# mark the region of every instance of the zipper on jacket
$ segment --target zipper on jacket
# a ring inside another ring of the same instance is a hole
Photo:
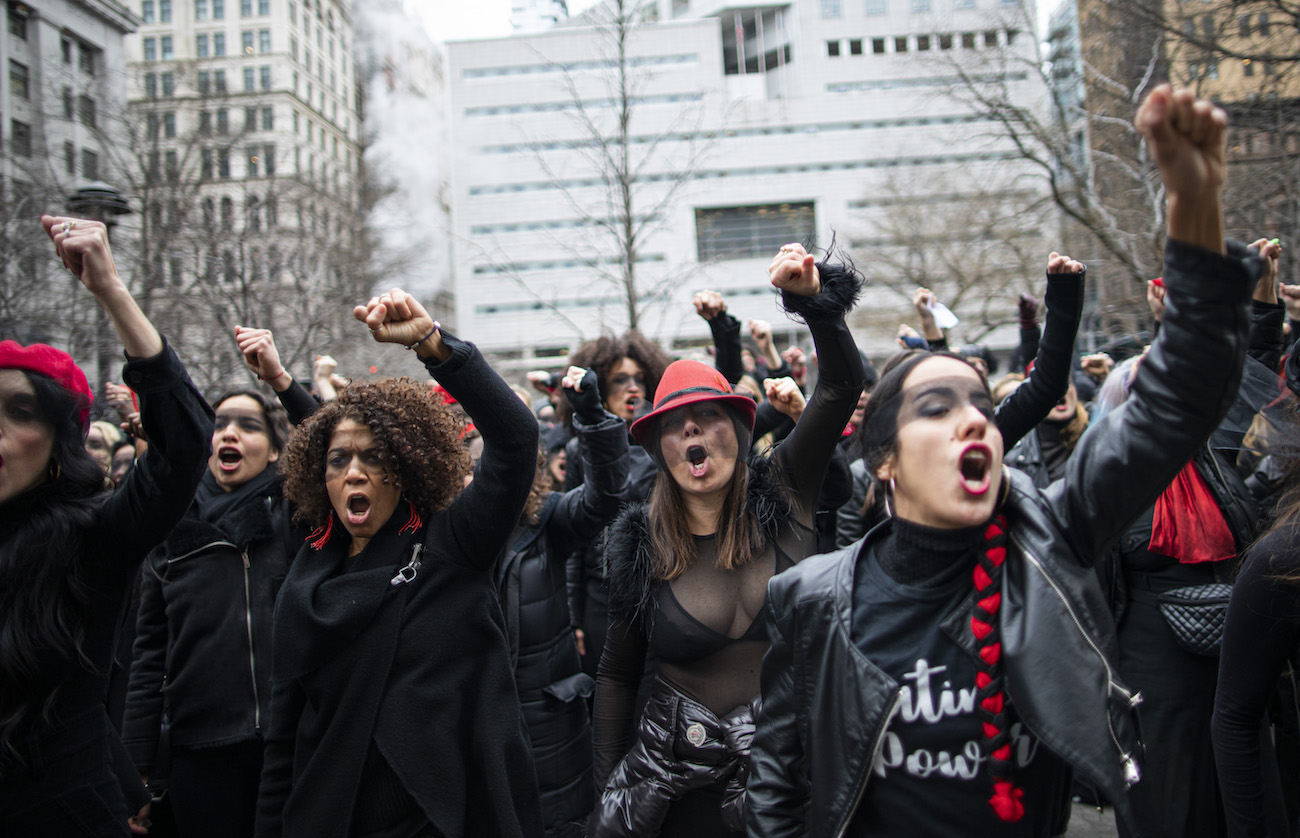
[[[407,565],[398,570],[397,574],[390,580],[390,586],[395,587],[402,584],[411,582],[415,579],[422,564],[420,557],[424,544],[416,542],[413,546],[411,557]]]
[[[1131,708],[1142,701],[1139,694],[1134,694],[1115,681],[1112,668],[1104,653],[1082,625],[1074,609],[1057,584],[1045,571],[1040,560],[1024,546],[1014,533],[1008,533],[1012,541],[1026,558],[1047,581],[1064,606],[1076,628],[1102,663],[1105,670],[1109,688],[1123,696]],[[1140,778],[1140,771],[1132,754],[1126,751],[1119,741],[1112,722],[1109,711],[1106,711],[1106,720],[1108,733],[1118,755],[1123,779],[1128,786],[1134,785]]]
[[[180,555],[168,559],[168,564],[186,559],[215,547],[228,547],[233,549],[242,553],[241,548],[237,545],[228,541],[220,540],[208,543],[196,549]]]
[[[250,561],[246,551],[240,551],[243,564],[244,587],[246,611],[246,625],[248,640],[250,673],[254,700],[254,719],[255,731],[260,732],[260,701],[257,683],[256,667],[251,609],[251,599],[249,573]]]
[[[892,720],[900,708],[902,696],[901,688],[895,691],[891,705],[878,734],[872,746],[869,760],[854,796],[852,802],[841,823],[834,834],[834,838],[842,838],[851,822],[864,794],[876,761],[881,751]]]

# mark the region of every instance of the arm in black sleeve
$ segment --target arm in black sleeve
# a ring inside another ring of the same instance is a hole
[[[594,776],[598,795],[603,790],[612,772],[630,748],[638,688],[644,671],[647,642],[640,624],[635,619],[612,616],[599,668],[593,715]]]
[[[291,380],[290,386],[283,391],[277,393],[277,398],[285,409],[289,422],[296,427],[316,410],[319,406],[310,393],[295,380]]]
[[[866,380],[861,358],[843,317],[856,301],[862,280],[855,272],[837,265],[818,264],[823,289],[816,296],[802,297],[783,293],[783,304],[790,313],[803,317],[812,334],[819,364],[819,374],[815,389],[794,429],[775,453],[794,493],[793,500],[801,520],[810,525],[827,464],[853,412]]]
[[[717,369],[731,385],[736,386],[744,372],[741,351],[741,323],[729,314],[723,312],[708,321],[716,352],[715,360]]]
[[[283,830],[282,820],[284,808],[292,788],[294,747],[298,726],[306,705],[306,696],[296,681],[283,682],[274,681],[272,696],[272,710],[265,739],[263,766],[259,788],[254,836],[258,838],[278,838]]]
[[[1217,770],[1230,834],[1237,836],[1289,836],[1281,790],[1268,781],[1276,778],[1276,761],[1271,749],[1261,748],[1260,736],[1279,675],[1300,638],[1296,617],[1300,612],[1300,586],[1277,577],[1300,571],[1300,553],[1291,544],[1292,528],[1270,534],[1253,548],[1233,589],[1224,634],[1214,712],[1211,729]]]
[[[1043,337],[1036,354],[1032,373],[1026,381],[1003,400],[995,410],[995,422],[1002,434],[1006,451],[1010,448],[1047,416],[1068,390],[1074,341],[1081,318],[1083,305],[1084,272],[1073,274],[1047,274],[1046,321]]]
[[[424,362],[427,370],[463,407],[482,435],[484,448],[473,483],[447,509],[447,551],[473,567],[489,570],[505,547],[532,488],[538,454],[539,428],[530,411],[491,367],[474,345],[442,332],[442,340],[453,355],[441,364],[432,356]]]
[[[1263,364],[1275,373],[1280,371],[1283,351],[1283,326],[1285,315],[1285,306],[1279,303],[1268,303],[1257,300],[1251,300],[1250,327],[1248,338],[1247,355]]]
[[[91,538],[118,558],[130,572],[134,572],[145,555],[167,535],[188,509],[207,464],[213,429],[213,413],[188,376],[183,365],[170,346],[165,344],[162,352],[150,358],[129,359],[123,370],[123,381],[139,395],[142,421],[150,443],[145,456],[138,461],[125,482],[100,508]]]
[[[1019,327],[1019,345],[1016,358],[1018,366],[1011,371],[1022,373],[1031,360],[1036,358],[1039,350],[1041,335],[1040,328],[1036,320],[1021,320]]]
[[[627,426],[621,418],[605,412],[601,422],[587,426],[575,415],[574,428],[582,442],[580,447],[587,479],[582,485],[564,494],[547,524],[546,534],[556,556],[568,555],[581,544],[596,538],[602,529],[616,517],[629,489],[629,460]]]
[[[162,691],[166,673],[165,666],[168,637],[168,628],[158,564],[165,566],[165,556],[158,556],[156,551],[142,567],[140,605],[137,618],[123,723],[122,739],[139,773],[143,775],[150,775],[160,736],[164,699]]]

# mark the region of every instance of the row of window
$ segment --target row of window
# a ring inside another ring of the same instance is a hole
[[[220,179],[224,180],[232,178],[231,161],[232,148],[227,147],[219,148],[203,148],[200,152],[200,178],[204,180]],[[249,145],[245,151],[245,177],[250,178],[275,175],[276,168],[275,146],[271,144]]]
[[[579,107],[572,101],[476,107],[465,108],[465,115],[469,117],[529,113],[562,112]],[[701,93],[683,93],[681,94],[665,94],[633,97],[632,103],[636,105],[672,104],[701,101],[702,97]],[[615,99],[583,100],[582,107],[588,109],[617,107],[620,103]]]
[[[95,75],[100,53],[99,49],[65,33],[61,38],[61,51],[63,63],[71,66],[74,62],[74,52],[78,53],[77,62],[80,69],[90,75]],[[21,40],[27,41],[27,32],[29,11],[26,5],[11,0],[7,6],[7,24],[9,34]]]
[[[1210,59],[1203,61],[1188,61],[1188,76],[1193,80],[1218,79],[1220,75],[1220,61],[1216,59]],[[1277,63],[1266,60],[1257,60],[1245,59],[1241,61],[1242,73],[1245,77],[1254,77],[1257,72],[1256,68],[1260,67],[1264,76],[1273,76],[1278,73]]]
[[[195,36],[195,53],[197,58],[222,57],[226,56],[226,33],[222,32],[200,33]],[[267,29],[259,30],[244,30],[241,34],[241,48],[244,55],[251,55],[255,53],[266,54],[272,52],[272,41],[271,30]],[[256,51],[254,45],[256,39]]]
[[[870,43],[870,54],[906,53],[913,49],[918,52],[925,52],[936,48],[943,51],[952,50],[957,42],[963,50],[976,50],[981,43],[984,48],[995,48],[999,46],[999,32],[994,29],[981,33],[971,32],[930,35],[883,37],[871,38],[869,42],[864,39],[847,39],[847,54],[855,56],[864,54],[864,44]],[[844,40],[828,40],[826,44],[826,54],[830,57],[844,56]],[[1008,47],[1013,44],[1018,34],[1017,30],[1006,30]]]
[[[79,156],[75,144],[71,141],[64,141],[64,167],[67,175],[77,175],[77,163],[80,162],[81,178],[88,180],[99,180],[98,155],[95,151],[85,148],[81,149]]]
[[[909,11],[913,13],[927,13],[949,5],[949,0],[907,0]],[[822,18],[832,19],[843,17],[843,0],[821,0],[820,8]],[[885,15],[889,13],[889,0],[864,0],[864,13],[870,16]],[[955,10],[969,10],[978,8],[977,0],[951,0],[951,8]],[[1019,6],[1022,0],[991,0],[1001,6]]]
[[[225,19],[225,0],[194,0],[194,16],[196,21],[219,20]],[[242,17],[254,17],[254,6],[256,6],[256,16],[270,16],[270,0],[240,0],[240,12]],[[151,0],[144,0],[143,5],[146,9],[152,5]],[[169,3],[169,0],[159,0],[160,3]],[[209,7],[211,11],[211,18],[209,18]]]
[[[1266,38],[1271,36],[1271,25],[1269,16],[1267,13],[1239,15],[1237,19],[1238,27],[1238,35],[1242,38],[1249,38],[1256,34]],[[1220,25],[1218,20],[1212,13],[1201,16],[1201,24],[1199,34],[1196,17],[1183,18],[1182,27],[1185,37],[1194,38],[1201,34],[1207,39],[1215,39],[1220,33]]]

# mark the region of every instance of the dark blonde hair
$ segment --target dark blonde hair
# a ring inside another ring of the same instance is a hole
[[[405,498],[425,517],[449,505],[462,490],[464,478],[471,472],[471,461],[460,440],[462,422],[447,406],[440,403],[427,385],[404,377],[349,385],[339,390],[337,398],[323,405],[295,430],[280,461],[285,494],[295,506],[294,520],[311,527],[325,524],[333,513],[324,481],[325,457],[332,437],[339,423],[347,418],[369,427],[375,439],[386,473],[395,476]]]

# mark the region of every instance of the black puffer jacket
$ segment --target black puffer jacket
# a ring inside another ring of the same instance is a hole
[[[566,589],[566,557],[580,544],[592,541],[617,514],[628,483],[628,437],[624,421],[608,412],[599,424],[585,426],[576,415],[573,424],[581,443],[585,483],[567,493],[550,492],[535,523],[515,528],[510,547],[496,567],[496,578],[514,663],[516,683],[533,750],[547,835],[554,838],[582,835],[580,824],[593,808],[592,747],[587,700],[594,693],[595,680],[583,671],[574,636]]]
[[[1103,419],[1077,446],[1064,479],[1040,491],[1028,476],[1008,469],[1010,489],[1002,508],[1011,528],[999,615],[1007,686],[1017,718],[1112,801],[1121,817],[1127,817],[1126,782],[1136,779],[1139,748],[1133,716],[1137,698],[1115,677],[1115,629],[1092,566],[1139,511],[1150,505],[1224,415],[1237,390],[1247,331],[1246,302],[1258,265],[1170,241],[1164,275],[1169,288],[1166,324],[1144,363],[1129,401]],[[807,560],[769,582],[766,617],[772,645],[763,663],[763,703],[752,752],[748,825],[750,836],[840,836],[849,823],[869,783],[871,763],[900,704],[900,686],[863,656],[851,637],[853,574],[859,552],[887,532],[884,525],[844,550]],[[974,637],[968,629],[974,595],[944,620],[944,633],[974,655]]]
[[[122,737],[141,773],[151,772],[165,706],[170,725],[170,742],[179,747],[216,746],[252,740],[259,735],[269,716],[271,696],[271,630],[275,596],[301,540],[294,538],[285,501],[276,482],[259,501],[252,501],[214,523],[201,520],[193,507],[148,561],[142,574],[141,601]]]

